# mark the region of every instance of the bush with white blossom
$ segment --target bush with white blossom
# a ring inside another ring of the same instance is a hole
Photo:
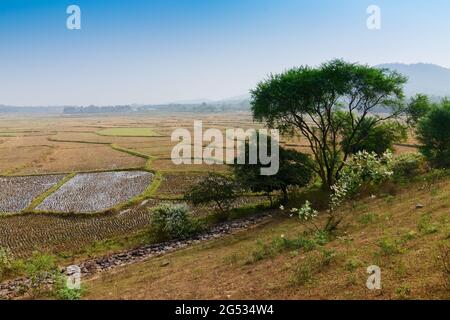
[[[393,173],[392,168],[392,163],[393,157],[391,151],[386,151],[383,155],[379,156],[375,152],[370,153],[363,151],[355,154],[353,158],[346,163],[336,183],[331,187],[332,191],[330,203],[330,208],[332,211],[337,209],[341,205],[343,201],[357,193],[360,188],[364,183],[373,184],[378,184],[387,180],[392,177]]]
[[[331,187],[332,191],[330,198],[330,209],[328,212],[330,216],[324,229],[329,230],[335,228],[341,219],[336,220],[334,214],[337,208],[347,199],[355,195],[363,184],[378,184],[391,178],[393,174],[392,167],[393,157],[391,151],[386,151],[381,157],[374,152],[370,153],[362,151],[355,154],[350,160],[346,162],[344,167],[337,182]],[[297,214],[301,222],[311,222],[317,230],[319,229],[312,221],[319,213],[312,208],[310,202],[307,200],[301,208],[291,208],[291,215]],[[279,208],[284,211],[284,206]]]

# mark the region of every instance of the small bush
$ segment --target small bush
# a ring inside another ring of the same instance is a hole
[[[394,240],[389,238],[386,238],[381,240],[378,244],[378,245],[380,249],[379,254],[387,257],[401,252],[398,242]]]
[[[49,281],[55,279],[55,277],[58,273],[55,257],[51,255],[39,253],[36,252],[25,264],[25,271],[27,276],[31,281],[30,285],[31,293],[33,297],[37,297],[41,295],[45,292],[50,291]]]
[[[366,225],[376,222],[379,218],[379,216],[375,213],[367,213],[358,217],[358,220],[361,224]]]
[[[67,276],[66,276],[62,274],[59,274],[55,276],[54,285],[53,292],[54,290],[54,295],[57,299],[62,300],[78,300],[80,299],[83,292],[84,291],[82,287],[78,289],[74,288],[69,288],[67,285]]]
[[[431,215],[427,214],[426,214],[421,217],[421,218],[418,225],[418,229],[422,234],[426,235],[430,234],[435,233],[438,231],[438,227],[437,224],[433,223],[432,224],[432,219]]]
[[[336,259],[336,254],[334,250],[328,250],[324,248],[321,248],[320,252],[321,254],[319,263],[319,267],[321,268],[325,268],[331,265]]]
[[[9,248],[0,247],[0,279],[6,273],[10,271],[13,265],[14,257],[12,253]]]
[[[227,176],[213,173],[210,173],[207,177],[192,188],[189,192],[184,195],[184,199],[190,202],[195,206],[206,206],[213,204],[216,210],[216,216],[219,221],[224,221],[229,218],[230,210],[232,206],[239,196],[241,191],[235,181]]]
[[[303,263],[295,267],[295,268],[290,280],[293,285],[299,285],[301,286],[309,284],[313,282],[314,269],[315,261],[311,259],[309,259]]]
[[[247,260],[246,264],[250,264],[268,258],[273,257],[277,254],[286,251],[293,251],[297,250],[302,249],[306,252],[315,249],[318,244],[315,239],[309,239],[300,235],[298,238],[290,239],[282,236],[274,238],[270,243],[266,244],[259,240],[257,242],[257,248],[253,250]]]
[[[411,290],[410,288],[406,286],[403,286],[395,289],[395,293],[399,299],[407,299],[409,298],[411,294]]]
[[[358,267],[362,266],[362,262],[354,258],[350,258],[352,259],[348,259],[345,264],[345,269],[350,272],[351,272],[355,271]]]
[[[415,231],[411,230],[410,231],[402,236],[402,240],[405,241],[409,241],[415,239],[417,237],[417,233]]]
[[[199,223],[192,218],[189,213],[189,208],[183,204],[162,204],[152,210],[150,225],[150,233],[154,240],[159,241],[166,241],[172,239],[181,239],[186,238],[198,232],[202,229]]]
[[[418,153],[406,153],[400,155],[393,160],[392,169],[394,173],[394,179],[399,180],[405,180],[403,179],[409,180],[416,177],[421,174],[426,173],[426,162],[425,157]]]

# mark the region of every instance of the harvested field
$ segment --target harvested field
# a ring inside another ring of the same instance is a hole
[[[206,177],[200,174],[196,175],[192,174],[165,174],[160,185],[158,189],[157,196],[178,196],[182,195],[186,192],[193,186]]]
[[[13,213],[22,211],[32,202],[35,197],[49,189],[60,181],[65,176],[61,175],[48,175],[44,176],[9,177],[0,177],[0,186],[1,190],[0,195],[0,212],[5,213]]]
[[[54,193],[44,200],[36,209],[43,211],[70,212],[95,212],[105,210],[138,195],[144,191],[152,181],[153,174],[142,171],[124,171],[120,172],[108,172],[79,174],[70,180]]]
[[[67,216],[57,215],[34,215],[34,214],[0,217],[0,247],[7,247],[18,257],[25,257],[31,255],[34,250],[45,251],[52,253],[70,252],[80,250],[94,242],[117,237],[129,236],[148,227],[149,223],[149,211],[148,206],[153,206],[157,203],[153,200],[149,200],[145,206],[140,206],[114,214],[88,216],[82,217],[74,215]]]
[[[149,137],[158,136],[160,135],[153,130],[149,128],[107,128],[109,129],[104,129],[97,132],[97,134],[107,136],[115,136],[136,137]]]

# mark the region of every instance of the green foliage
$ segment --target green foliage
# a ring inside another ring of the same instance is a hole
[[[59,272],[56,265],[56,259],[54,256],[37,252],[35,252],[30,259],[28,259],[25,265],[25,269],[26,275],[30,280],[30,287],[32,296],[37,297],[41,295],[45,292],[50,291],[49,284],[49,280],[53,280]]]
[[[217,217],[221,220],[228,220],[229,215],[232,204],[236,201],[240,193],[240,188],[234,180],[224,175],[213,173],[209,173],[207,177],[194,186],[189,192],[185,194],[184,199],[196,206],[206,206],[212,204],[214,204],[217,210]]]
[[[408,299],[411,293],[411,289],[407,286],[403,286],[395,289],[395,293],[399,299]]]
[[[408,125],[414,126],[432,109],[432,105],[427,95],[421,94],[417,94],[416,96],[411,98],[408,104],[406,109],[407,121]]]
[[[257,247],[251,252],[249,257],[247,261],[247,264],[255,263],[256,262],[267,258],[271,258],[282,252],[289,251],[294,251],[302,249],[306,252],[310,251],[314,249],[319,245],[323,245],[316,240],[318,239],[313,239],[302,236],[292,239],[283,236],[277,237],[267,244],[260,240],[257,241]]]
[[[53,287],[54,295],[55,297],[60,300],[79,300],[81,297],[84,291],[83,287],[79,288],[80,289],[74,288],[69,288],[67,285],[67,276],[64,275],[60,273],[60,274],[56,275],[54,281],[54,289]]]
[[[366,117],[360,120],[360,124],[357,130],[352,129],[352,123],[350,113],[337,112],[336,116],[341,117],[344,124],[341,130],[342,141],[341,141],[342,149],[346,149],[350,150],[350,153],[355,154],[360,151],[374,152],[379,155],[381,155],[388,150],[393,150],[394,143],[404,142],[407,138],[407,127],[396,121],[389,121],[379,122],[379,119],[372,117]],[[357,118],[359,116],[352,116]]]
[[[419,150],[427,159],[432,166],[438,168],[446,168],[450,167],[450,102],[444,100],[440,105],[433,108],[427,114],[427,115],[420,120],[417,126],[417,137],[421,144]]]
[[[378,253],[378,255],[389,257],[390,256],[397,254],[401,252],[398,241],[394,240],[390,238],[385,238],[380,241],[379,241],[378,245],[380,250]]]
[[[14,257],[12,253],[9,248],[1,247],[0,248],[0,278],[6,273],[11,270],[11,269],[13,265]]]
[[[421,154],[417,153],[404,153],[394,158],[392,165],[392,170],[394,174],[393,176],[395,180],[411,179],[421,174],[425,173],[427,171],[425,158]]]
[[[365,213],[367,214],[363,214],[358,217],[358,220],[361,224],[366,225],[376,222],[379,218],[378,214],[374,213]]]
[[[348,259],[345,264],[345,269],[350,272],[353,272],[358,268],[362,266],[362,262],[360,260],[353,258],[349,259]]]
[[[301,286],[309,284],[313,282],[314,271],[314,267],[315,261],[311,259],[308,260],[304,262],[303,262],[295,267],[293,274],[291,278],[291,282],[293,285],[297,285]]]
[[[330,206],[332,210],[336,210],[341,205],[343,201],[355,195],[359,190],[363,184],[378,184],[390,178],[393,174],[391,170],[392,159],[392,155],[389,151],[379,157],[376,153],[370,153],[363,151],[365,152],[357,152],[351,160],[346,163],[336,184],[332,186],[333,192],[331,196],[331,202]]]
[[[268,167],[268,165],[262,165],[259,156],[259,144],[257,140],[260,139],[259,134],[251,146],[248,142],[244,144],[245,150],[245,164],[238,164],[237,158],[232,165],[235,177],[237,182],[244,187],[249,189],[254,192],[263,192],[268,195],[272,202],[271,195],[274,191],[282,191],[283,195],[283,203],[287,203],[288,199],[288,187],[292,186],[299,187],[304,187],[311,181],[313,164],[307,155],[294,150],[290,150],[279,147],[279,169],[277,173],[273,175],[261,175],[261,168]],[[249,154],[250,150],[254,150],[258,155],[256,160],[256,164],[250,164],[250,158]],[[271,145],[268,141],[267,145]]]
[[[436,233],[438,230],[438,225],[432,222],[432,216],[429,214],[426,214],[422,215],[418,224],[418,228],[419,232],[425,235]]]
[[[379,122],[398,115],[402,110],[403,86],[407,79],[398,73],[383,69],[350,63],[340,60],[333,60],[317,68],[303,67],[291,69],[280,74],[270,76],[267,80],[260,82],[252,92],[251,107],[254,119],[260,121],[265,121],[269,127],[275,127],[287,133],[298,131],[307,139],[313,152],[315,162],[317,166],[315,170],[320,177],[325,188],[330,188],[338,177],[343,163],[351,153],[353,143],[362,143],[351,138],[352,143],[342,148],[340,144],[339,134],[345,126],[351,128],[352,132],[349,137],[356,135],[359,128],[369,114],[379,108],[391,109],[391,115],[384,117],[380,114],[373,116]],[[350,125],[335,117],[334,112],[340,109],[344,111],[350,115]],[[362,115],[358,117],[351,117],[356,113]]]
[[[320,248],[320,254],[321,252],[319,263],[319,267],[323,269],[331,265],[336,259],[336,252],[333,250],[329,250],[324,248]]]
[[[154,241],[164,241],[172,239],[180,239],[185,238],[200,231],[201,227],[199,223],[192,218],[189,213],[189,209],[186,205],[180,204],[162,204],[152,210],[150,225],[150,234]]]

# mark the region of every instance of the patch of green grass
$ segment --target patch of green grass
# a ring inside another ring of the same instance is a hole
[[[401,253],[401,249],[399,245],[398,241],[395,240],[390,238],[385,238],[380,241],[379,241],[378,245],[380,250],[376,253],[380,256],[384,256],[388,257],[397,254]]]
[[[309,259],[304,262],[300,264],[295,267],[292,275],[290,280],[291,284],[301,286],[302,286],[313,283],[314,278],[313,278],[315,266],[315,262],[313,259]]]
[[[437,224],[432,222],[432,218],[430,214],[424,214],[420,219],[419,223],[418,224],[418,229],[420,233],[426,235],[430,234],[435,233],[438,231],[438,226]]]
[[[417,237],[417,233],[413,230],[410,230],[410,231],[403,235],[402,237],[402,241],[409,241],[415,239]]]
[[[267,258],[271,258],[283,252],[289,251],[293,252],[302,249],[306,252],[310,251],[314,249],[319,245],[315,239],[311,239],[303,236],[299,236],[298,238],[290,239],[284,236],[273,238],[271,242],[265,243],[258,239],[257,242],[257,247],[250,253],[248,258],[245,264],[251,264]]]
[[[336,261],[336,252],[333,250],[329,250],[324,248],[320,248],[320,253],[319,268],[322,269],[323,269],[329,266]]]
[[[395,289],[395,293],[397,297],[397,298],[402,299],[408,299],[410,297],[411,293],[411,289],[407,286],[403,286]]]
[[[162,136],[150,128],[107,128],[109,129],[104,129],[96,132],[96,134],[104,136],[112,136],[133,137],[155,137]]]
[[[16,137],[17,135],[17,133],[11,132],[1,132],[0,135],[0,137]]]
[[[369,225],[367,224],[375,223],[379,218],[378,214],[374,213],[365,213],[367,214],[363,214],[358,217],[358,222],[364,225]]]
[[[347,260],[345,264],[345,269],[350,272],[353,272],[358,268],[362,266],[362,262],[359,260],[355,258],[351,258]]]

